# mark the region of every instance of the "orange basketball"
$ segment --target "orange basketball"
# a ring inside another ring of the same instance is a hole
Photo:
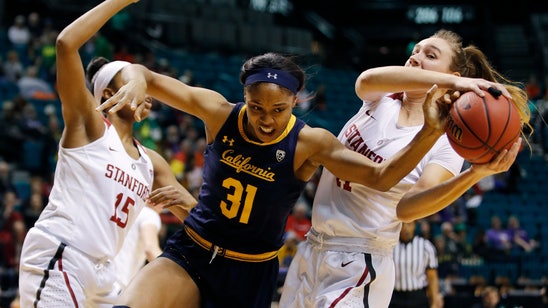
[[[466,160],[472,163],[487,163],[503,149],[509,149],[512,145],[520,137],[521,122],[517,109],[513,103],[500,93],[500,91],[490,87],[483,98],[473,92],[467,92],[460,96],[452,106],[450,110],[448,122],[446,128],[446,133],[453,148],[458,154]]]

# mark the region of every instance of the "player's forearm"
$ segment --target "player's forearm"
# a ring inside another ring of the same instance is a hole
[[[176,205],[166,208],[182,222],[189,216],[189,210],[187,210],[180,205]]]
[[[68,26],[58,35],[57,44],[65,45],[69,47],[78,48],[86,43],[93,35],[97,33],[106,22],[114,15],[128,5],[134,2],[133,0],[106,0],[90,10],[78,18]]]
[[[389,160],[384,162],[378,177],[380,180],[378,184],[378,190],[386,191],[398,183],[417,166],[420,161],[428,152],[443,133],[442,131],[427,128],[423,128],[412,140],[412,141]]]
[[[368,93],[382,93],[397,92],[417,90],[428,90],[433,84],[437,84],[442,89],[446,89],[451,87],[454,83],[456,76],[449,74],[409,67],[401,66],[383,66],[369,69],[361,73],[356,82],[356,92],[361,99],[368,99]]]
[[[416,220],[433,214],[439,211],[449,205],[462,195],[483,177],[467,168],[467,170],[452,178],[438,185],[422,191],[406,193],[399,202],[396,209],[398,218],[404,222]]]

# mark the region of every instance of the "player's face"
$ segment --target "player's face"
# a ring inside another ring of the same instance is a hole
[[[447,73],[451,73],[450,69],[451,61],[452,63],[453,52],[450,45],[444,40],[440,38],[435,38],[431,37],[423,40],[416,44],[411,55],[404,65],[408,66],[417,67],[423,69]]]
[[[244,96],[247,107],[247,119],[244,123],[245,131],[248,137],[256,141],[265,142],[270,142],[274,140],[282,134],[286,127],[292,114],[293,108],[297,101],[297,96],[293,94],[289,91],[273,83],[261,83],[253,87],[246,87]]]

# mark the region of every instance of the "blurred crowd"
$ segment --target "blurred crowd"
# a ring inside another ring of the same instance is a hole
[[[0,51],[0,300],[0,307],[8,307],[17,292],[17,274],[20,249],[27,230],[33,225],[47,202],[55,169],[56,156],[62,129],[61,105],[55,91],[55,41],[58,31],[50,19],[34,12],[26,16],[18,15],[7,30],[6,43]],[[450,295],[456,292],[453,281],[463,276],[462,267],[472,263],[511,261],[512,257],[536,253],[540,249],[539,241],[522,228],[518,216],[510,215],[506,221],[495,215],[491,218],[491,227],[482,229],[477,220],[477,210],[486,191],[507,194],[520,193],[517,184],[524,173],[518,162],[509,172],[483,181],[444,210],[418,222],[420,234],[433,242],[438,252],[439,272],[443,294]],[[192,116],[165,106],[155,101],[148,118],[137,124],[136,137],[141,143],[162,153],[171,166],[173,172],[188,190],[196,195],[200,186],[206,144],[202,122]],[[140,63],[155,71],[176,77],[190,85],[197,85],[191,70],[179,71],[166,60],[148,50],[133,52],[131,42],[118,35],[126,20],[120,17],[109,24],[109,37],[99,33],[80,51],[85,63],[97,56]],[[288,219],[285,242],[279,254],[280,268],[280,288],[299,241],[303,241],[311,223],[310,213],[320,171],[311,181]],[[548,139],[545,120],[548,116],[548,77],[542,85],[533,74],[527,85],[535,131],[530,140],[536,153],[548,157]],[[516,282],[502,281],[490,281],[490,277],[475,277],[466,283],[475,286],[472,293],[480,298],[488,285],[496,285],[503,296]],[[180,223],[177,219],[163,212],[163,239]],[[325,93],[322,85],[315,101],[318,109],[325,108]],[[535,290],[541,291],[544,283]]]

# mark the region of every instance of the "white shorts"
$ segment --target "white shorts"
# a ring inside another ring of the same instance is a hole
[[[365,252],[349,251],[344,251],[344,247],[333,249],[316,245],[307,240],[299,244],[298,250],[289,268],[285,281],[279,306],[284,308],[335,307],[347,307],[351,308],[364,307],[384,308],[389,306],[395,280],[395,270],[392,256],[387,254],[373,255]]]
[[[34,227],[27,234],[22,248],[19,279],[20,307],[112,307],[113,303],[109,296],[112,291],[112,286],[115,280],[115,269],[109,260],[95,260],[91,257],[69,246],[66,246],[53,236]]]

